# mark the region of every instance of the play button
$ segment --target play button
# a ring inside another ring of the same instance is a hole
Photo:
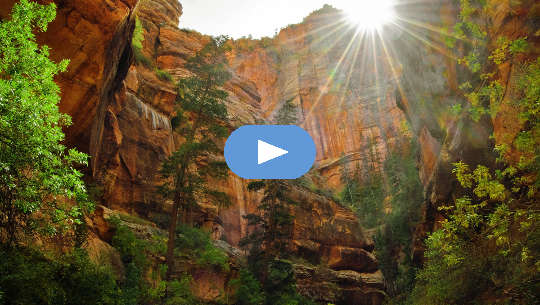
[[[226,143],[224,152],[226,161],[230,169],[239,176],[246,179],[295,179],[303,175],[310,170],[314,162],[316,152],[314,143],[310,135],[300,127],[292,125],[247,125],[241,127],[233,132],[228,139]]]
[[[258,163],[259,165],[284,155],[288,153],[289,152],[285,150],[260,140],[258,140]]]

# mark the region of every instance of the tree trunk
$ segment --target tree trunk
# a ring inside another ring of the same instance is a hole
[[[181,199],[180,194],[177,193],[174,198],[174,200],[169,228],[168,232],[167,253],[166,262],[167,260],[167,265],[166,280],[169,281],[171,280],[174,264],[174,256],[175,240],[177,224],[179,207],[180,207],[180,201]]]

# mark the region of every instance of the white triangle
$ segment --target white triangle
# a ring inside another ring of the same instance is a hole
[[[286,154],[289,152],[285,150],[265,142],[260,140],[258,140],[258,163],[259,165],[266,162]]]

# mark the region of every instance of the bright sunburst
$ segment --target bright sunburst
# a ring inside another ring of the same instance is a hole
[[[372,31],[375,30],[379,30],[382,26],[391,22],[396,18],[395,11],[395,0],[357,0],[355,1],[345,1],[344,9],[350,21],[358,25],[359,29]]]

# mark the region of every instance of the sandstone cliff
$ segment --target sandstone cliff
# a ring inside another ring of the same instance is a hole
[[[161,162],[174,150],[182,136],[171,132],[171,119],[175,97],[174,80],[191,74],[183,66],[186,60],[204,45],[208,38],[195,32],[179,29],[177,25],[183,7],[175,0],[128,1],[58,1],[57,17],[46,34],[40,36],[39,41],[52,47],[54,59],[70,58],[71,62],[67,72],[57,79],[62,91],[61,110],[73,116],[73,125],[66,131],[68,144],[76,146],[91,156],[91,164],[88,176],[102,192],[100,203],[118,212],[136,215],[159,224],[166,220],[170,202],[164,202],[155,190],[160,181],[159,170]],[[401,145],[399,127],[405,116],[396,106],[395,89],[389,78],[388,67],[360,44],[352,44],[355,33],[341,24],[325,32],[316,29],[335,22],[336,12],[331,10],[310,16],[301,25],[283,30],[272,42],[275,49],[257,47],[251,51],[235,47],[229,56],[233,79],[225,86],[230,94],[228,101],[231,130],[241,125],[259,122],[272,122],[274,114],[286,100],[293,99],[301,111],[301,125],[317,140],[317,168],[331,187],[339,187],[339,161],[344,155],[367,171],[378,170],[390,147]],[[365,235],[354,213],[331,200],[306,188],[294,187],[293,196],[301,203],[295,210],[294,244],[298,254],[326,267],[328,271],[317,271],[318,267],[298,266],[298,272],[304,276],[299,284],[303,293],[323,302],[366,304],[380,304],[384,295],[383,280],[373,253],[373,242]],[[232,174],[222,186],[233,199],[233,206],[223,211],[201,203],[200,213],[194,216],[195,222],[212,230],[216,239],[222,239],[234,246],[248,231],[243,215],[254,211],[260,195],[247,191],[247,182]],[[141,54],[134,54],[131,42],[137,18],[142,26],[143,46]],[[2,13],[8,12],[14,1],[4,1],[0,8]],[[337,40],[327,40],[331,34],[341,30],[345,33]],[[166,71],[174,81],[158,76],[158,71]],[[93,240],[99,250],[107,247],[102,241]],[[367,76],[361,71],[368,65],[374,74]],[[206,281],[215,281],[215,275],[206,277]],[[366,54],[364,60],[358,59],[361,52]],[[98,232],[100,221],[95,221]]]

